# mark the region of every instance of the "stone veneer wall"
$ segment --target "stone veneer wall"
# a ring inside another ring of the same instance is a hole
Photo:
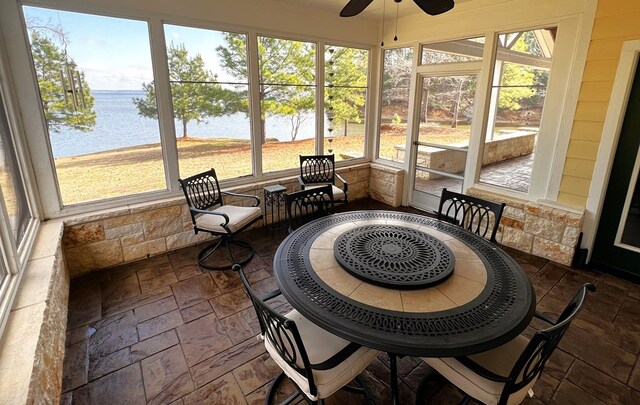
[[[194,244],[212,238],[208,233],[194,234],[188,208],[182,196],[157,202],[134,205],[66,219],[63,240],[63,246],[68,265],[70,276],[74,277],[93,270],[112,267]],[[354,200],[368,197],[369,186],[369,164],[366,163],[336,170],[349,184],[349,199]],[[296,177],[288,177],[267,182],[237,187],[229,190],[238,193],[258,195],[261,199],[261,208],[264,209],[263,187],[275,184],[282,184],[290,191],[298,191],[300,187]],[[227,197],[224,203],[252,205],[253,200],[235,197]],[[281,220],[285,218],[283,205],[281,207]],[[263,222],[259,221],[253,227],[263,226]]]
[[[538,256],[546,258],[565,265],[570,265],[577,245],[583,222],[584,213],[511,198],[477,189],[470,189],[467,193],[484,199],[507,204],[505,208],[496,239],[501,244]]]
[[[400,206],[402,202],[402,194],[404,178],[404,169],[372,163],[370,167],[369,194],[372,199],[385,203],[394,207]]]
[[[49,221],[41,225],[31,256],[24,271],[19,289],[9,316],[0,347],[0,404],[57,404],[60,398],[66,333],[69,287],[69,280],[61,245],[63,226],[62,221]]]

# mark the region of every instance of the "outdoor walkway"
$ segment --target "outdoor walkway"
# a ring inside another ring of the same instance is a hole
[[[197,248],[191,247],[113,269],[97,272],[73,280],[70,294],[62,404],[180,404],[262,404],[268,383],[280,372],[256,336],[259,330],[253,309],[236,274],[230,271],[204,272],[195,264]],[[537,295],[538,309],[555,317],[584,281],[596,283],[598,291],[588,297],[585,309],[571,327],[534,388],[535,398],[525,399],[524,404],[639,404],[640,398],[640,367],[637,363],[640,346],[640,286],[596,271],[576,270],[516,251],[508,250],[531,278]],[[285,234],[271,235],[260,228],[242,235],[256,247],[257,254],[246,267],[251,284],[260,292],[276,288],[271,267],[274,253]],[[428,367],[418,358],[405,357],[398,361],[402,404],[414,404],[415,390]],[[386,354],[380,354],[363,375],[378,404],[389,404],[389,362]],[[428,404],[456,404],[461,397],[457,389],[437,375],[428,386]],[[348,204],[349,209],[391,209],[368,199]],[[360,397],[347,397],[339,392],[327,404],[362,404]],[[288,304],[280,297],[279,310],[287,310]]]
[[[480,182],[501,187],[505,187],[516,191],[527,192],[529,187],[534,158],[534,154],[530,154],[483,166],[480,176]],[[444,177],[427,180],[416,178],[416,188],[421,191],[432,194],[439,195],[441,190],[444,188],[461,193],[462,181],[456,179]],[[455,174],[462,175],[464,174],[461,172]]]

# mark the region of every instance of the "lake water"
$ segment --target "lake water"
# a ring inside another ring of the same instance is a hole
[[[95,98],[94,108],[97,115],[96,124],[90,133],[64,128],[58,133],[50,133],[54,157],[66,157],[99,152],[125,147],[156,143],[160,142],[158,121],[140,116],[136,107],[131,100],[135,97],[143,97],[144,93],[140,91],[91,91]],[[242,114],[235,114],[228,116],[211,118],[206,122],[197,123],[192,120],[188,125],[188,134],[192,137],[213,138],[218,137],[242,139],[249,139],[250,130],[249,118]],[[290,140],[290,121],[286,118],[269,118],[266,122],[267,137],[286,141]],[[312,138],[315,133],[315,123],[313,116],[309,116],[301,125],[297,139]],[[182,135],[182,123],[177,121],[175,125],[178,137]]]

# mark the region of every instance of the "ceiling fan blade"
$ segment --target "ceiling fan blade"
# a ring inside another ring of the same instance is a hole
[[[441,14],[446,12],[450,10],[454,7],[454,0],[414,0],[415,3],[426,13],[433,16]]]
[[[340,17],[349,17],[354,16],[362,12],[373,0],[350,0],[345,6],[340,13]]]

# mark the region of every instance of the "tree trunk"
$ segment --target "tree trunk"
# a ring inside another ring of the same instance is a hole
[[[261,143],[263,146],[266,142],[266,134],[265,121],[266,121],[264,117],[261,117],[260,124]]]
[[[459,113],[459,108],[462,96],[462,88],[464,80],[460,79],[462,80],[459,80],[458,93],[457,101],[455,102],[455,106],[454,110],[453,119],[451,126],[451,128],[457,128],[457,124]]]
[[[343,136],[345,136],[346,137],[348,133],[348,119],[345,119],[344,121],[344,125]]]
[[[187,130],[187,125],[188,121],[184,120],[182,122],[183,130],[183,134],[182,138],[186,138],[188,137]]]

